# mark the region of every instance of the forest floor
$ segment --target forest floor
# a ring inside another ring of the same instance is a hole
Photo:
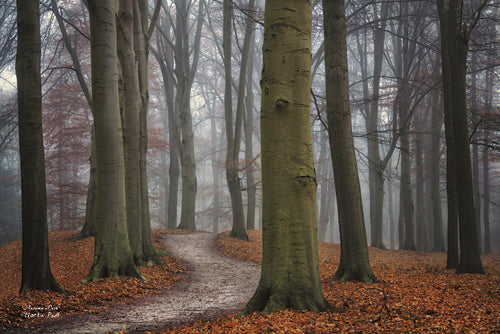
[[[208,233],[172,230],[154,230],[155,247],[166,249],[173,257],[163,257],[163,266],[140,267],[148,282],[130,278],[116,278],[80,285],[92,264],[93,238],[67,244],[75,232],[54,232],[49,235],[52,271],[67,293],[35,292],[19,295],[20,275],[21,243],[16,242],[0,247],[0,332],[13,333],[104,333],[108,332],[135,333],[331,333],[339,332],[372,333],[426,332],[439,333],[500,333],[500,254],[481,255],[486,275],[468,274],[457,275],[453,270],[444,269],[446,258],[445,253],[434,253],[370,249],[370,259],[374,272],[381,283],[367,284],[356,282],[340,283],[331,281],[340,259],[340,246],[320,242],[319,255],[323,293],[332,307],[328,312],[318,313],[288,310],[266,315],[257,313],[243,317],[236,316],[252,295],[257,285],[260,272],[258,265],[262,256],[261,231],[249,231],[250,242],[237,240],[224,233],[218,236]]]

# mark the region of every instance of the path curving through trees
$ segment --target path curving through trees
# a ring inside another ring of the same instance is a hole
[[[113,332],[122,330],[124,324],[129,334],[149,330],[159,329],[182,324],[194,319],[208,319],[226,315],[232,312],[241,310],[252,296],[258,284],[260,273],[260,266],[253,263],[231,259],[217,252],[215,244],[216,235],[211,233],[196,232],[189,234],[170,234],[165,237],[166,250],[175,257],[180,259],[188,265],[190,272],[189,282],[183,283],[161,296],[149,297],[136,304],[116,306],[109,310],[105,316],[84,315],[63,319],[49,328],[45,327],[36,332],[43,333],[87,333],[91,334]]]

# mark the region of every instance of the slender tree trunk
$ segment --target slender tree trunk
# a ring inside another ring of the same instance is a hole
[[[422,119],[423,115],[417,115],[416,118],[415,161],[415,169],[416,177],[415,184],[416,210],[415,214],[416,232],[417,232],[416,239],[417,243],[416,245],[418,250],[422,251],[426,250],[427,233],[426,228],[426,222],[424,200],[424,150],[423,135],[424,131]]]
[[[374,29],[374,68],[372,85],[373,89],[372,99],[367,117],[367,123],[368,157],[370,169],[369,174],[370,206],[371,242],[371,246],[383,249],[386,249],[383,240],[383,213],[384,191],[384,171],[386,166],[381,159],[380,155],[379,144],[380,141],[378,133],[379,107],[379,94],[380,80],[384,51],[385,30],[388,5],[384,4],[382,7],[382,14],[381,27]]]
[[[440,153],[441,131],[443,120],[443,111],[440,107],[440,101],[438,93],[434,93],[433,96],[433,102],[431,140],[431,198],[433,233],[433,246],[432,250],[435,252],[440,252],[445,251],[445,247],[443,229],[442,209],[441,204],[440,179]]]
[[[395,249],[395,230],[396,230],[394,218],[393,198],[392,189],[392,185],[390,181],[387,184],[388,192],[388,196],[389,216],[389,221],[390,227],[389,225],[390,232],[389,230],[390,245],[390,249]]]
[[[134,47],[134,24],[133,2],[129,0],[120,0],[117,21],[117,34],[118,38],[117,42],[118,58],[120,66],[120,104],[122,119],[124,148],[125,172],[126,209],[128,233],[130,245],[135,263],[139,266],[143,264],[142,239],[141,216],[141,205],[139,161],[139,87]]]
[[[489,161],[488,146],[484,144],[482,153],[483,159],[483,210],[484,232],[484,252],[487,254],[491,253],[490,229],[489,212],[490,197],[489,186]],[[486,133],[486,141],[489,141]]]
[[[149,101],[148,58],[149,58],[149,41],[156,23],[159,11],[159,2],[156,3],[156,7],[151,20],[151,28],[148,28],[148,0],[133,0],[134,8],[134,42],[137,61],[137,67],[139,83],[139,164],[140,195],[142,248],[143,259],[148,265],[161,263],[157,250],[153,247],[149,201],[149,192],[147,170],[147,150],[148,146],[147,123],[147,116]]]
[[[480,250],[481,248],[481,198],[480,194],[479,157],[479,152],[478,145],[474,142],[478,137],[478,133],[471,133],[472,147],[472,173],[474,197],[474,201],[475,213],[477,224],[477,233],[479,240]],[[471,84],[470,88],[471,92],[471,101],[470,105],[471,110],[472,126],[475,127],[479,122],[479,112],[477,104],[477,74],[474,64],[476,60],[473,56],[472,63]]]
[[[321,138],[320,140],[321,144],[319,162],[318,174],[320,182],[320,192],[319,223],[318,235],[319,241],[326,242],[327,237],[326,233],[328,225],[329,219],[329,212],[328,193],[329,189],[328,184],[329,181],[328,176],[330,173],[331,167],[328,161],[328,136],[326,131],[321,134]]]
[[[173,76],[173,64],[174,54],[172,48],[168,46],[164,46],[158,34],[157,37],[157,43],[159,50],[151,49],[160,67],[162,75],[165,98],[167,106],[168,129],[169,137],[169,162],[170,160],[169,170],[168,207],[167,228],[174,229],[177,227],[177,216],[179,181],[180,174],[179,159],[179,152],[178,148],[180,141],[179,126],[180,122],[174,100],[174,86],[175,84]],[[162,34],[170,38],[170,30],[165,30],[168,23],[158,27],[158,29],[162,30]]]
[[[97,184],[96,193],[96,227],[94,261],[89,273],[83,282],[92,281],[102,277],[126,275],[143,278],[134,262],[129,242],[126,217],[125,176],[123,142],[123,135],[120,115],[119,104],[117,52],[116,14],[115,1],[103,1],[89,0],[89,7],[91,34],[92,90],[93,99],[96,141],[96,159],[97,164],[96,179]]]
[[[325,310],[329,307],[321,291],[318,262],[318,253],[316,215],[316,179],[312,149],[310,122],[311,23],[312,15],[311,2],[294,0],[267,0],[265,7],[263,57],[263,67],[261,84],[262,94],[261,128],[262,148],[263,226],[263,258],[261,278],[256,292],[242,313],[249,314],[258,311],[268,313],[287,308],[304,309],[315,311]]]
[[[223,10],[224,14],[223,35],[224,66],[225,72],[225,85],[224,104],[226,127],[227,144],[226,161],[226,177],[231,200],[233,224],[230,236],[244,240],[248,240],[248,236],[246,232],[241,186],[241,179],[239,175],[240,164],[239,161],[243,115],[245,85],[246,81],[246,69],[247,65],[250,36],[245,36],[244,48],[248,49],[242,53],[242,63],[240,69],[240,75],[238,91],[238,102],[235,121],[233,126],[232,80],[231,60],[232,54],[232,42],[231,44],[232,28],[233,5],[231,0],[225,0]]]
[[[247,230],[255,230],[256,193],[257,189],[255,182],[254,171],[254,166],[255,166],[253,149],[254,111],[253,75],[254,71],[254,59],[255,55],[254,53],[255,35],[253,32],[253,20],[252,22],[252,32],[249,50],[249,56],[247,73],[246,94],[246,101],[245,109],[246,113],[245,132],[245,149],[246,171],[248,188],[247,191]],[[253,3],[251,9],[255,8]]]
[[[18,88],[18,115],[19,145],[21,169],[22,221],[22,275],[20,293],[30,290],[50,290],[64,292],[56,281],[51,271],[48,244],[47,204],[45,176],[45,163],[43,143],[42,118],[42,107],[40,65],[41,48],[40,33],[40,15],[38,2],[26,0],[17,0],[17,17],[18,43],[16,59],[16,73]]]
[[[349,96],[345,11],[344,0],[336,0],[334,1],[323,1],[324,11],[325,53],[327,113],[331,155],[337,196],[341,245],[341,256],[339,268],[335,274],[334,279],[342,281],[357,280],[376,283],[377,279],[373,273],[369,262],[367,241],[365,228],[361,194],[353,140]]]
[[[217,135],[216,114],[216,110],[215,106],[212,106],[211,111],[211,139],[212,161],[213,192],[213,202],[212,225],[213,233],[218,234],[219,232],[219,226],[220,204],[220,171],[220,163],[218,162],[218,158]]]
[[[197,61],[199,54],[199,49],[201,34],[201,26],[204,10],[204,1],[199,2],[198,20],[193,49],[193,65],[190,64],[190,54],[188,32],[188,11],[186,1],[182,0],[176,1],[176,29],[175,60],[176,66],[175,73],[177,80],[176,104],[179,111],[181,133],[179,147],[180,160],[182,168],[181,172],[182,178],[182,195],[181,216],[178,228],[183,229],[196,229],[195,220],[196,197],[197,189],[196,166],[194,148],[194,136],[192,120],[192,116],[190,108],[190,97],[192,84],[197,65]]]

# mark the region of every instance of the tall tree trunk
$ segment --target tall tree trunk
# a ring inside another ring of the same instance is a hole
[[[476,221],[477,233],[479,240],[480,250],[481,248],[481,198],[480,194],[479,157],[479,149],[477,143],[473,142],[477,140],[479,134],[475,132],[471,134],[472,146],[472,173],[474,197],[474,202]],[[474,64],[475,60],[473,56],[472,62],[471,85],[471,101],[470,105],[471,110],[472,126],[476,127],[480,121],[479,118],[479,112],[477,104],[477,73]]]
[[[323,1],[324,11],[326,87],[328,127],[338,209],[341,245],[341,255],[340,264],[335,274],[334,279],[342,281],[357,280],[376,283],[377,279],[373,273],[369,262],[367,241],[365,228],[361,194],[353,140],[349,96],[346,32],[345,9],[343,0]]]
[[[92,281],[102,277],[126,275],[143,278],[134,262],[129,242],[126,217],[125,176],[123,142],[123,136],[119,106],[118,69],[116,19],[116,13],[115,2],[110,0],[103,1],[89,0],[89,7],[91,34],[92,90],[93,97],[97,164],[96,179],[97,183],[96,194],[96,227],[94,261],[89,273],[83,282]]]
[[[380,79],[384,54],[385,27],[386,23],[385,17],[387,16],[388,8],[388,4],[383,4],[382,9],[381,26],[374,30],[374,62],[372,99],[367,117],[367,125],[368,157],[370,169],[369,174],[370,208],[371,240],[371,246],[383,249],[386,249],[383,240],[383,213],[384,191],[384,172],[386,164],[381,160],[379,146],[380,139],[378,133],[379,107],[379,95]]]
[[[89,173],[89,177],[86,200],[85,219],[84,224],[78,235],[73,238],[72,241],[76,241],[77,240],[95,235],[95,209],[96,205],[95,201],[96,191],[96,154],[95,135],[94,128],[92,125],[91,136],[91,151],[89,160],[90,168]]]
[[[459,227],[460,253],[457,273],[484,273],[481,261],[479,240],[477,232],[474,203],[469,138],[467,116],[466,91],[466,64],[468,48],[468,35],[467,26],[461,24],[460,4],[459,0],[450,0],[447,9],[441,0],[437,2],[440,10],[440,21],[446,14],[446,33],[445,40],[448,51],[446,61],[450,70],[450,99],[444,101],[451,104],[452,120],[454,140],[454,152],[457,163],[455,163],[457,195],[457,203],[459,219]]]
[[[232,214],[233,222],[230,236],[244,240],[249,240],[246,231],[241,185],[241,179],[239,175],[240,164],[239,159],[242,126],[244,107],[244,97],[246,78],[246,69],[247,65],[250,36],[245,36],[244,48],[248,49],[242,53],[242,62],[240,68],[240,76],[238,90],[238,100],[235,120],[233,124],[232,81],[232,71],[231,67],[232,47],[231,39],[232,33],[232,27],[233,5],[231,0],[225,0],[223,7],[223,42],[225,81],[224,107],[225,113],[227,143],[226,160],[226,178],[231,200]]]
[[[263,258],[261,278],[257,290],[242,313],[247,314],[257,311],[268,313],[287,308],[304,309],[315,311],[326,310],[329,306],[322,294],[319,274],[316,214],[316,179],[312,149],[310,122],[310,109],[311,33],[312,11],[310,1],[288,0],[267,0],[265,8],[263,55],[263,67],[261,83],[262,95],[261,127],[262,157],[263,217]]]
[[[148,60],[149,54],[149,41],[153,32],[157,20],[161,2],[157,0],[155,10],[151,19],[151,25],[148,29],[148,0],[133,0],[134,34],[134,41],[137,64],[139,87],[139,165],[141,224],[142,245],[143,261],[149,265],[162,263],[157,252],[153,245],[150,214],[149,199],[149,192],[147,170],[147,150],[148,146],[147,123],[147,116],[149,100]]]
[[[215,106],[212,106],[211,111],[211,138],[212,162],[213,191],[213,202],[212,225],[213,233],[218,234],[219,232],[219,227],[220,205],[221,207],[220,198],[220,165],[218,157],[217,135],[216,114],[216,110]],[[223,141],[222,137],[220,141]]]
[[[489,213],[490,198],[489,187],[489,161],[488,146],[484,144],[482,153],[483,161],[483,210],[484,232],[484,253],[488,254],[491,253],[490,228]],[[485,133],[486,141],[488,141],[487,133],[486,135]]]
[[[331,172],[331,167],[328,161],[328,135],[325,131],[321,133],[320,144],[320,151],[318,173],[318,177],[320,181],[320,197],[319,218],[318,222],[319,224],[318,235],[319,241],[326,242],[327,236],[326,231],[328,226],[329,218],[329,211],[330,211],[328,199],[328,191],[330,190],[328,185],[329,181],[329,177],[328,177]]]
[[[186,1],[182,0],[176,1],[176,20],[175,65],[176,63],[175,73],[177,80],[176,105],[179,111],[181,136],[180,134],[179,152],[182,171],[181,169],[182,181],[181,216],[178,228],[183,229],[196,229],[195,220],[196,197],[197,189],[196,166],[194,148],[194,136],[192,120],[192,116],[190,108],[190,94],[199,55],[201,32],[201,24],[203,20],[204,6],[204,1],[200,0],[198,14],[198,20],[195,39],[193,43],[193,64],[190,64],[190,54],[188,33],[189,31],[188,23],[189,13],[187,7]]]
[[[444,109],[445,137],[446,141],[446,160],[447,164],[446,168],[447,174],[447,206],[448,218],[447,223],[448,227],[447,234],[448,244],[446,268],[457,268],[459,263],[458,236],[458,216],[456,178],[456,171],[455,167],[456,163],[455,150],[455,142],[453,130],[452,100],[451,85],[451,71],[449,59],[448,39],[449,41],[447,11],[444,0],[438,0],[437,5],[440,23],[441,45],[442,85]]]
[[[248,188],[247,191],[247,230],[255,230],[256,193],[257,189],[255,182],[254,171],[255,166],[253,149],[254,113],[253,72],[254,74],[254,59],[255,55],[254,53],[255,35],[253,32],[253,20],[252,23],[252,33],[249,51],[249,56],[247,73],[246,94],[246,101],[245,109],[246,113],[245,126],[245,149],[246,171]],[[252,6],[250,9],[254,9],[254,0]]]
[[[19,145],[21,169],[22,221],[22,275],[20,291],[22,293],[32,289],[37,290],[50,290],[64,292],[56,281],[51,271],[48,244],[47,204],[45,176],[45,165],[42,124],[42,105],[40,67],[41,46],[40,35],[40,20],[39,3],[35,1],[23,0],[17,0],[17,16],[18,44],[16,58],[16,73],[18,89],[18,115]]]
[[[432,250],[435,252],[440,252],[445,251],[445,247],[443,229],[442,209],[441,204],[440,179],[440,153],[441,131],[443,120],[443,111],[440,107],[441,103],[438,93],[434,93],[433,96],[431,136],[431,196],[433,235],[433,246]]]
[[[94,236],[95,230],[95,191],[96,187],[95,180],[95,173],[96,169],[95,160],[95,134],[94,134],[93,125],[90,130],[91,138],[91,151],[89,159],[90,167],[86,201],[85,219],[84,224],[80,232],[71,240],[74,241],[91,236]],[[59,26],[65,47],[69,54],[72,60],[74,70],[91,112],[93,112],[92,99],[91,93],[86,80],[85,80],[76,48],[71,44],[71,39],[67,33],[63,18],[59,10],[56,0],[51,0],[51,7]]]
[[[175,82],[173,76],[173,64],[174,54],[171,46],[164,46],[163,41],[159,38],[160,34],[157,34],[157,43],[159,50],[151,48],[152,52],[160,66],[163,82],[165,98],[167,106],[168,131],[169,135],[169,159],[170,163],[168,172],[169,176],[168,203],[168,207],[167,228],[174,229],[177,227],[177,216],[180,169],[179,164],[179,148],[180,138],[179,127],[180,121],[174,99],[174,88]],[[168,23],[157,26],[164,36],[170,39],[170,31],[167,27]]]
[[[126,209],[128,233],[131,250],[135,263],[139,266],[143,264],[142,238],[141,217],[141,205],[139,159],[139,86],[134,47],[134,21],[133,2],[130,0],[120,0],[117,21],[117,51],[120,68],[120,104],[122,119],[124,152],[125,170]]]
[[[389,225],[390,223],[389,229],[390,249],[395,249],[395,232],[396,228],[394,218],[393,198],[392,189],[392,185],[390,181],[389,180],[387,184],[388,192],[388,203],[389,209],[388,207],[389,213]]]

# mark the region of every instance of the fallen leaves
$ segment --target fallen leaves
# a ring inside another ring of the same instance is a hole
[[[468,274],[457,275],[454,270],[445,270],[446,254],[388,250],[370,249],[370,259],[374,273],[380,279],[381,283],[369,284],[355,282],[339,283],[332,280],[340,258],[340,246],[320,242],[319,250],[320,268],[323,292],[332,307],[330,311],[318,313],[289,310],[268,314],[255,313],[245,317],[231,316],[210,321],[199,321],[183,326],[163,330],[155,333],[327,333],[338,332],[371,333],[425,332],[440,333],[500,333],[500,254],[482,255],[483,265],[486,271],[486,275]],[[261,231],[248,231],[250,242],[230,238],[227,233],[221,234],[217,242],[219,249],[227,255],[239,259],[260,263],[262,254]]]
[[[91,283],[80,284],[87,274],[92,264],[94,243],[93,237],[73,242],[68,242],[77,233],[73,231],[61,231],[49,233],[49,242],[51,269],[57,281],[66,290],[66,294],[44,291],[30,291],[24,294],[18,294],[21,281],[21,240],[0,247],[0,266],[1,270],[0,291],[0,330],[11,327],[31,328],[41,321],[58,318],[72,313],[102,313],[106,307],[117,303],[130,303],[140,296],[159,294],[165,289],[169,289],[176,283],[181,281],[186,270],[180,261],[168,256],[162,256],[163,265],[140,267],[141,272],[148,279],[145,281],[128,277],[122,277],[101,279]],[[161,240],[167,233],[178,233],[174,230],[153,230],[153,239],[157,248],[163,248]]]
[[[370,249],[370,260],[374,272],[381,282],[374,285],[354,282],[339,283],[332,280],[340,258],[340,246],[320,242],[319,251],[320,267],[323,292],[332,307],[328,312],[315,313],[306,311],[286,310],[270,314],[255,313],[245,317],[229,316],[208,321],[196,321],[182,326],[156,331],[155,333],[327,333],[343,332],[364,333],[410,333],[500,333],[500,254],[481,255],[486,275],[468,274],[457,275],[453,270],[444,269],[445,253],[431,253]],[[20,241],[0,247],[2,275],[0,282],[0,329],[14,325],[28,328],[47,318],[49,311],[54,317],[77,312],[93,313],[102,312],[103,306],[129,302],[141,295],[155,294],[179,281],[186,270],[177,260],[163,256],[163,266],[141,267],[141,271],[150,280],[144,281],[131,278],[112,278],[78,286],[87,273],[92,262],[93,240],[88,239],[73,243],[66,242],[76,232],[57,232],[50,234],[50,241],[52,269],[57,279],[69,293],[63,294],[35,291],[20,296],[17,292],[20,285]],[[227,255],[239,259],[260,263],[262,251],[260,231],[247,231],[251,241],[247,242],[228,237],[228,233],[221,234],[217,241],[218,248]],[[156,247],[160,247],[159,240],[168,233],[188,233],[184,231],[153,230]]]

